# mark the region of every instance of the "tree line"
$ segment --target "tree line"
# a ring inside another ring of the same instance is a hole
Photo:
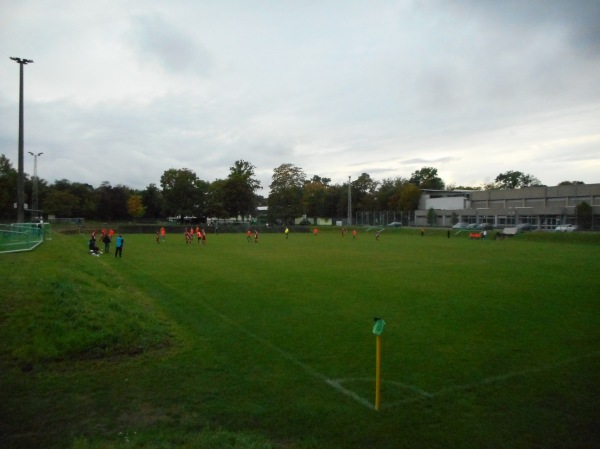
[[[112,185],[107,181],[96,187],[84,182],[73,182],[63,179],[52,182],[37,178],[38,202],[45,215],[60,217],[78,217],[90,220],[108,221],[137,220],[153,220],[170,217],[196,217],[194,221],[205,222],[208,217],[224,219],[234,217],[245,219],[256,215],[257,206],[268,206],[268,221],[273,222],[289,222],[298,217],[346,217],[348,213],[348,200],[350,196],[352,212],[389,210],[411,212],[417,209],[422,189],[469,190],[519,188],[542,185],[535,176],[516,171],[508,171],[497,176],[494,183],[476,187],[446,185],[433,167],[424,167],[416,171],[408,178],[399,177],[375,180],[366,172],[349,183],[335,184],[329,178],[316,175],[309,177],[299,166],[285,163],[274,169],[267,199],[257,193],[262,187],[255,174],[255,166],[248,161],[238,160],[230,167],[227,177],[210,182],[200,179],[193,170],[185,168],[165,170],[158,185],[153,182],[141,191],[124,185]],[[17,171],[5,155],[0,155],[0,220],[9,221],[16,217],[14,206],[17,196]],[[32,199],[34,179],[25,173],[25,198]],[[582,183],[578,181],[565,181],[564,184]]]

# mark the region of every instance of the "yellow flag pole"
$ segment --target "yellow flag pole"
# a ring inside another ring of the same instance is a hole
[[[380,393],[381,385],[381,334],[383,331],[385,325],[385,321],[381,318],[375,317],[374,320],[375,323],[373,328],[373,332],[376,336],[376,386],[375,409],[378,411],[380,407],[381,397]]]
[[[376,386],[375,405],[375,409],[378,411],[380,407],[381,397],[380,391],[381,387],[381,336],[376,334]]]

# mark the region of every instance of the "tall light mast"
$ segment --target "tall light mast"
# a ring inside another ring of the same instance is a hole
[[[351,196],[351,176],[349,176],[348,189],[348,225],[351,226],[352,224],[352,215]]]
[[[23,66],[33,62],[32,60],[10,57],[10,59],[16,61],[20,66],[20,84],[19,107],[19,128],[18,151],[18,167],[17,190],[17,223],[24,223],[24,173],[23,166],[24,162],[23,145],[23,75]]]

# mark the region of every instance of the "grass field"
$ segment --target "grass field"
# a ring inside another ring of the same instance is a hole
[[[422,238],[416,230],[386,230],[377,242],[372,232],[360,231],[357,239],[324,229],[317,238],[310,234],[262,234],[257,245],[241,234],[208,235],[207,246],[186,245],[182,236],[168,234],[166,243],[156,244],[153,235],[126,235],[122,260],[110,255],[88,256],[86,236],[53,234],[53,239],[32,252],[0,255],[0,448],[289,448],[591,448],[600,445],[600,237],[596,234],[529,234],[509,240],[473,241],[464,234],[447,236],[446,231],[427,231]],[[383,317],[381,409],[375,412],[375,338],[372,332],[374,316]]]

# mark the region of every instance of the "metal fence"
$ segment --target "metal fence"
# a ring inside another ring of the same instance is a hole
[[[386,226],[391,224],[395,224],[398,226],[406,226],[413,225],[415,219],[414,212],[395,211],[386,210],[382,211],[356,211],[353,218],[354,220],[353,225],[360,226]]]

